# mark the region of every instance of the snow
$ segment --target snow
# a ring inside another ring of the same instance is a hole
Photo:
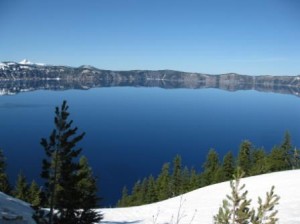
[[[33,63],[30,61],[26,59],[25,59],[20,62],[19,63],[19,64],[26,65],[36,65],[43,66],[46,64],[40,63]]]
[[[20,62],[19,63],[19,64],[28,65],[29,63],[29,65],[33,64],[33,63],[26,59],[25,59]]]
[[[193,224],[206,224],[213,223],[213,217],[217,212],[226,194],[230,194],[230,189],[229,182],[224,182],[195,190],[184,195],[163,201],[147,205],[125,208],[119,208],[97,209],[104,214],[104,220],[100,223],[109,224],[126,224],[131,223],[142,224],[164,224],[168,223]],[[256,208],[258,196],[265,198],[266,192],[270,190],[271,186],[275,185],[275,193],[280,196],[279,205],[275,208],[279,210],[278,216],[279,218],[279,224],[300,224],[300,170],[293,170],[256,176],[242,179],[242,183],[246,184],[246,188],[249,192],[247,197],[252,199],[252,206]],[[0,192],[0,223],[5,223],[2,219],[3,216],[22,216],[28,223],[32,223],[31,214],[32,216],[32,210],[28,204],[19,200],[10,197]],[[20,221],[10,221],[9,223],[14,224],[21,223]]]
[[[32,216],[33,211],[28,203],[22,201],[9,196],[1,192],[0,193],[0,222],[1,224],[8,223],[17,224],[34,223],[34,219],[33,221]]]
[[[117,224],[118,223],[139,223],[150,224],[177,223],[177,217],[180,217],[180,223],[185,224],[193,223],[198,224],[204,224],[213,223],[213,217],[217,212],[226,194],[230,194],[230,189],[229,182],[224,182],[195,190],[184,195],[160,202],[152,204],[141,206],[126,208],[101,209],[104,215],[103,223]],[[281,197],[277,208],[279,211],[279,224],[300,224],[300,170],[294,170],[256,176],[242,179],[242,183],[246,183],[246,188],[249,192],[248,195],[252,200],[252,206],[256,208],[258,196],[265,198],[266,192],[270,190],[273,184],[275,187],[275,193]]]
[[[4,68],[8,66],[7,65],[3,63],[0,62],[0,69],[6,69]]]

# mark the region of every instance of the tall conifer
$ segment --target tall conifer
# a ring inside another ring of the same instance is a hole
[[[26,178],[22,172],[20,172],[17,178],[16,186],[14,192],[14,196],[19,199],[22,200],[29,202],[28,201],[29,191],[29,187]]]
[[[158,200],[163,200],[168,198],[172,196],[171,190],[170,175],[170,164],[168,163],[164,163],[161,172],[158,177],[157,180],[156,184],[157,188]]]
[[[55,117],[54,119],[55,127],[48,140],[44,138],[41,140],[41,144],[44,148],[47,158],[43,160],[43,168],[41,176],[45,179],[45,184],[44,193],[49,199],[50,210],[49,217],[49,223],[62,223],[66,224],[77,223],[81,223],[81,213],[79,209],[81,208],[80,201],[81,203],[82,192],[78,187],[81,178],[78,174],[80,170],[80,165],[76,159],[78,157],[82,150],[76,146],[84,137],[85,133],[77,134],[78,128],[72,128],[73,121],[68,119],[69,115],[67,103],[65,100],[60,108],[56,106],[55,113]],[[53,213],[54,209],[57,209],[57,214],[54,218]],[[92,222],[82,222],[87,224]]]
[[[223,181],[230,180],[232,179],[235,169],[234,159],[233,155],[231,151],[230,151],[224,156],[223,161],[222,167],[223,175]]]
[[[173,196],[179,195],[181,191],[182,179],[182,171],[181,156],[177,155],[174,159],[173,162],[173,166],[172,183],[172,192]]]
[[[250,171],[252,164],[252,154],[251,156],[252,150],[252,145],[250,141],[246,140],[241,143],[238,155],[238,166],[245,172],[245,176],[249,176],[250,175]]]

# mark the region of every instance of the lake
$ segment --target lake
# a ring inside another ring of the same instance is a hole
[[[291,133],[294,145],[300,145],[300,98],[292,95],[259,92],[252,90],[231,92],[217,89],[165,89],[154,87],[109,87],[86,90],[73,90],[59,91],[41,90],[9,96],[0,96],[1,133],[0,145],[7,159],[9,176],[13,184],[17,175],[21,169],[29,180],[34,179],[40,182],[41,161],[44,157],[44,151],[39,142],[42,137],[48,138],[54,126],[53,120],[55,106],[61,105],[63,100],[67,100],[70,108],[71,118],[80,131],[86,131],[86,136],[80,144],[83,148],[83,154],[87,156],[95,174],[99,179],[100,194],[104,199],[101,205],[108,206],[114,206],[121,193],[122,188],[125,184],[130,188],[136,180],[150,174],[157,175],[163,163],[171,161],[177,153],[183,157],[183,164],[200,169],[207,153],[210,148],[215,148],[222,157],[230,149],[236,154],[242,140],[248,139],[257,147],[263,146],[267,151],[274,145],[280,143],[286,130]]]

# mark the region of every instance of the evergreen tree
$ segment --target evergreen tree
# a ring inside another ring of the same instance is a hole
[[[219,176],[220,175],[215,175],[218,173],[220,164],[219,163],[219,158],[217,153],[214,149],[210,149],[207,156],[206,160],[203,166],[204,168],[202,179],[202,186],[206,186],[211,184],[219,182],[221,180],[218,180]]]
[[[81,211],[80,216],[80,220],[79,222],[83,224],[86,223],[92,223],[100,221],[102,219],[102,215],[98,213],[91,209],[92,208],[96,208],[98,205],[99,198],[97,196],[97,190],[96,179],[93,175],[93,173],[91,167],[89,166],[87,158],[85,156],[81,156],[79,163],[80,168],[78,172],[79,182],[78,180],[77,187],[79,191],[79,203],[78,201]]]
[[[292,163],[291,159],[293,151],[292,150],[291,137],[289,133],[290,132],[285,132],[284,138],[282,143],[280,147],[282,151],[283,159],[285,163],[285,167],[283,167],[283,170],[287,170],[292,168]]]
[[[54,119],[55,127],[48,140],[44,138],[41,140],[41,144],[44,148],[47,158],[43,160],[43,167],[41,176],[45,179],[45,184],[44,193],[49,200],[50,213],[49,214],[49,223],[62,223],[66,224],[77,223],[81,221],[81,215],[79,211],[82,193],[78,188],[78,184],[81,178],[79,174],[80,166],[76,159],[79,155],[82,149],[80,148],[76,148],[76,144],[82,140],[85,134],[85,133],[77,135],[78,127],[72,128],[73,121],[68,120],[69,115],[67,103],[65,100],[61,107],[56,107],[55,112],[55,117]],[[54,207],[57,211],[57,216],[53,216]]]
[[[266,169],[268,172],[272,172],[286,170],[287,168],[286,156],[285,152],[281,147],[275,146],[271,151],[267,158]]]
[[[37,207],[40,206],[41,202],[41,198],[40,195],[41,191],[40,188],[34,180],[33,180],[30,185],[28,191],[28,200],[27,200],[33,207]]]
[[[29,187],[26,178],[22,172],[20,172],[17,179],[16,186],[14,192],[14,197],[15,197],[21,200],[29,202],[28,201],[29,191]]]
[[[261,174],[266,173],[267,169],[267,163],[266,165],[267,159],[266,154],[264,150],[262,149],[255,149],[257,150],[253,150],[252,155],[253,164],[250,171],[250,175],[257,175]]]
[[[222,167],[223,173],[223,180],[221,181],[231,180],[233,176],[235,170],[234,159],[233,155],[231,151],[230,151],[224,156],[223,161]]]
[[[152,200],[148,198],[149,185],[149,181],[148,178],[144,178],[142,182],[141,183],[139,195],[141,196],[138,198],[139,204],[144,204],[152,202],[150,201]]]
[[[134,185],[132,191],[131,198],[129,206],[135,206],[143,204],[142,201],[143,196],[142,185],[141,180],[138,180]]]
[[[300,168],[300,151],[295,147],[292,154],[291,159],[291,161],[292,169],[296,169]]]
[[[159,201],[166,199],[167,199],[172,196],[171,191],[170,181],[171,177],[170,178],[170,173],[169,168],[170,170],[170,164],[168,163],[164,163],[161,172],[158,177],[156,182],[157,190],[157,196]]]
[[[277,210],[274,211],[274,207],[278,204],[279,198],[274,192],[274,185],[268,193],[267,193],[265,202],[264,203],[260,197],[258,199],[258,207],[256,211],[254,209],[250,209],[250,205],[251,201],[247,199],[247,191],[241,192],[245,189],[245,185],[240,186],[240,181],[244,174],[238,167],[237,173],[234,177],[235,179],[229,183],[232,191],[231,195],[227,195],[227,199],[223,200],[223,205],[219,209],[218,214],[214,216],[214,224],[249,224],[247,223],[255,224],[273,224],[277,223],[278,219],[276,216],[277,214]]]
[[[121,199],[117,202],[117,207],[124,207],[129,206],[130,202],[129,201],[128,190],[126,186],[124,186],[122,191],[122,195]]]
[[[6,166],[7,166],[6,162],[6,158],[5,158],[2,150],[0,148],[0,191],[5,192],[3,193],[10,194],[11,192],[11,187],[9,183],[7,174],[6,173]]]
[[[182,179],[181,191],[180,193],[182,194],[188,191],[189,191],[190,187],[190,172],[187,166],[186,165],[182,171],[182,175],[181,173]]]
[[[189,190],[194,190],[200,187],[200,180],[199,176],[194,168],[192,168],[190,172],[190,177]]]
[[[251,154],[252,150],[252,146],[251,142],[246,140],[241,143],[238,156],[238,166],[245,172],[245,176],[249,176],[250,175],[250,171],[252,164],[252,159]]]
[[[250,218],[252,217],[253,213],[249,208],[251,200],[247,200],[247,191],[241,192],[245,189],[245,185],[240,186],[240,181],[243,176],[244,176],[244,172],[243,172],[238,168],[234,181],[230,182],[231,191],[232,189],[231,195],[227,195],[227,199],[223,200],[223,206],[220,208],[218,213],[214,218],[216,224],[224,224],[222,223],[230,224],[228,223],[235,224],[244,224],[249,223]]]
[[[148,179],[147,184],[148,188],[147,186],[146,198],[145,203],[149,203],[156,202],[158,199],[156,189],[154,177],[151,174]]]
[[[174,159],[173,162],[173,166],[172,183],[172,196],[176,196],[180,194],[181,190],[182,180],[181,172],[182,167],[181,160],[181,156],[177,155]]]
[[[254,212],[251,218],[251,223],[256,224],[275,224],[278,222],[278,218],[276,216],[278,212],[277,210],[274,211],[275,204],[276,205],[278,205],[278,202],[280,198],[278,195],[274,194],[274,186],[272,186],[270,192],[267,192],[265,201],[264,203],[260,197],[258,199],[258,203],[259,207],[258,207],[256,212]]]

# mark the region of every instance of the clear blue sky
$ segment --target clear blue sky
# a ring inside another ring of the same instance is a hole
[[[64,64],[74,66],[85,64],[93,65],[99,68],[117,70],[144,69],[170,69],[194,72],[215,73],[235,72],[253,75],[265,74],[276,75],[300,75],[300,1],[294,0],[183,0],[63,0],[0,0],[0,61],[10,60],[19,61],[26,58],[34,62],[41,62],[51,64]]]

